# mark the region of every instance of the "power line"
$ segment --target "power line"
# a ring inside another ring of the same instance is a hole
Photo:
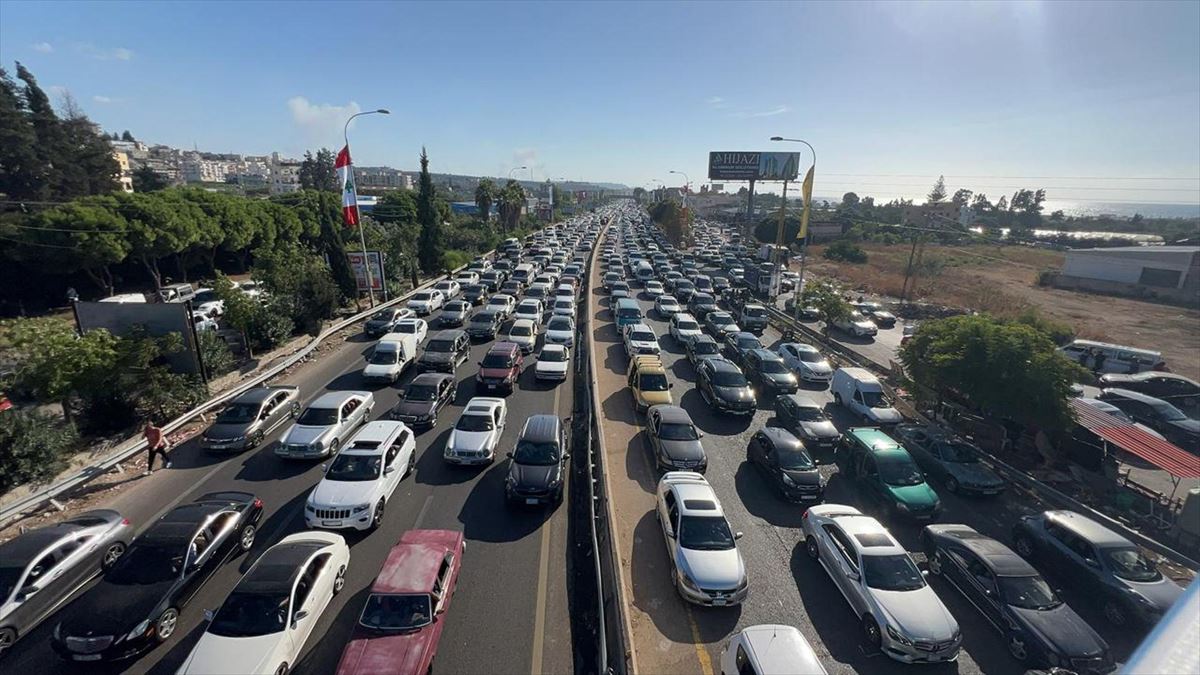
[[[1200,187],[1172,188],[1140,187],[1092,186],[1043,186],[1047,190],[1078,190],[1101,191],[1137,191],[1144,192],[1148,191],[1161,192],[1193,192],[1200,193]],[[910,187],[924,189],[928,188],[925,184],[902,183],[879,183],[869,182],[861,183],[855,182],[853,183],[833,183],[837,185],[849,185],[899,187]],[[994,190],[1021,189],[1029,189],[1018,185],[1001,186],[997,185],[977,185],[976,188]]]
[[[65,246],[41,243],[12,239],[0,235],[0,240],[7,241],[14,244],[47,248],[74,250],[79,250],[80,246]]]
[[[1059,179],[1082,180],[1164,180],[1187,181],[1200,181],[1200,176],[1193,177],[1147,176],[1120,177],[1112,176],[1014,176],[992,175],[961,175],[941,174],[937,175],[907,174],[897,174],[845,173],[837,173],[823,172],[823,175],[830,176],[861,177],[928,178],[983,179],[1024,180],[1050,180]]]

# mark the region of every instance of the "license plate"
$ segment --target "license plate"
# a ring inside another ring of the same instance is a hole
[[[724,606],[727,604],[727,600],[724,598],[717,598],[712,601],[713,606]]]
[[[486,385],[488,389],[494,389],[498,386],[495,384],[488,384]]]
[[[537,505],[539,502],[539,500],[535,498],[527,498],[524,502],[528,505]]]
[[[103,656],[99,654],[90,654],[88,655],[72,655],[73,660],[78,661],[99,661]]]
[[[987,490],[983,490],[982,493],[986,495],[996,495],[1002,492],[998,489],[989,489]]]
[[[341,527],[341,521],[335,520],[323,520],[321,524],[325,527]]]

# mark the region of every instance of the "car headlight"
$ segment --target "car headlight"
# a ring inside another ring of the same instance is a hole
[[[687,588],[697,593],[701,593],[701,590],[696,582],[690,578],[690,575],[682,570],[678,570],[678,577],[681,584]]]
[[[909,511],[909,507],[903,502],[896,502],[897,507],[899,511],[907,512]]]
[[[906,646],[912,646],[913,642],[895,629],[889,624],[886,629],[889,636],[894,640]]]
[[[796,483],[794,481],[790,476],[786,474],[782,474],[781,477],[783,484],[790,487],[795,487]]]
[[[305,506],[305,511],[311,513],[315,513],[316,509],[314,505],[310,503],[306,503]]]
[[[149,629],[150,623],[150,619],[147,618],[141,622],[122,639],[131,640],[142,636]]]
[[[361,513],[371,508],[371,504],[365,504],[361,505],[357,505],[353,507],[352,512],[354,514]]]
[[[313,441],[309,444],[309,448],[315,450],[323,450],[325,443],[322,439],[318,439]]]

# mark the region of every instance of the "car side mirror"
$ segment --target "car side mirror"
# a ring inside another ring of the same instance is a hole
[[[851,571],[846,574],[851,580],[858,581],[860,580],[861,576],[858,572]]]
[[[215,617],[215,611],[211,609],[206,609],[204,612],[204,619],[209,622],[213,621]]]
[[[743,532],[739,531],[734,533],[734,539],[737,540],[742,538],[743,536]]]
[[[513,452],[509,451],[510,452],[506,452],[506,457],[509,457],[507,458],[512,459],[514,457]]]
[[[40,591],[40,587],[36,585],[31,585],[26,587],[19,593],[18,598],[19,601],[23,601],[31,597]]]
[[[328,464],[324,463],[323,462],[320,466],[322,473],[326,473],[328,470]]]
[[[1099,563],[1096,559],[1090,558],[1085,558],[1085,562],[1089,567],[1096,568],[1100,567]]]
[[[393,466],[388,466],[384,468],[384,474],[387,475],[391,474],[395,471],[395,467]]]
[[[308,616],[308,612],[304,610],[300,610],[294,615],[292,622],[292,626],[296,627],[299,622],[304,619]]]
[[[562,457],[564,462],[570,459],[571,455],[570,453],[564,453]]]
[[[921,573],[923,577],[928,578],[929,574],[929,570],[921,570]],[[985,594],[986,594],[990,595],[990,591],[985,590]]]
[[[673,389],[674,387],[674,383],[669,383],[668,387],[669,389]]]

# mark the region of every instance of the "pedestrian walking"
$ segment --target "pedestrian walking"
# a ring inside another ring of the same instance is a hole
[[[162,429],[154,424],[154,420],[148,420],[144,429],[144,437],[147,443],[147,467],[143,475],[148,475],[153,473],[155,456],[162,456],[163,468],[170,468],[172,463],[167,453],[168,445]]]

